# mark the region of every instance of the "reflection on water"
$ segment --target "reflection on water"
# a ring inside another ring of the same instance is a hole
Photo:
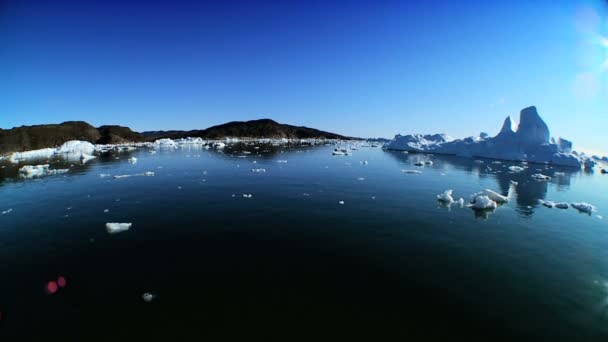
[[[531,216],[539,205],[539,200],[545,200],[549,186],[554,185],[558,191],[569,191],[572,177],[579,174],[592,176],[593,172],[583,172],[577,168],[539,164],[502,161],[487,159],[474,159],[440,155],[410,154],[393,151],[384,151],[391,156],[402,163],[414,164],[421,161],[432,160],[435,167],[458,170],[477,175],[479,178],[494,179],[498,185],[496,191],[506,196],[510,195],[515,198],[518,212],[524,216]],[[539,181],[532,178],[532,175],[539,173],[552,177],[550,181]],[[525,167],[523,171],[515,172],[509,170],[509,166],[520,166]],[[488,212],[476,212],[476,217],[487,217]]]

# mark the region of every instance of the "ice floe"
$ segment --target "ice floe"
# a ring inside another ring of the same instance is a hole
[[[155,173],[151,171],[147,171],[147,172],[135,174],[117,175],[113,176],[114,179],[121,179],[126,178],[143,176],[147,177],[154,176],[155,174]]]
[[[542,200],[539,200],[539,203],[546,207],[550,208],[567,209],[569,208],[569,204],[566,202],[556,202],[545,200],[540,199]]]
[[[130,157],[128,160],[128,162],[132,164],[136,164],[138,160],[136,157]]]
[[[533,174],[531,177],[536,180],[539,181],[550,181],[552,177],[538,173],[537,174]]]
[[[14,209],[10,208],[9,209],[2,211],[1,214],[4,215],[11,213],[13,210]]]
[[[252,198],[252,194],[243,194],[243,198]]]
[[[252,167],[251,172],[256,173],[265,173],[266,171],[266,169],[264,168],[253,168]]]
[[[338,202],[340,205],[344,205],[346,203],[344,201],[340,201]]]
[[[472,196],[472,200],[480,196],[484,196],[487,197],[494,202],[498,204],[503,204],[509,202],[509,198],[489,189],[486,189],[482,191],[477,193]]]
[[[142,299],[146,302],[152,302],[156,297],[157,296],[151,293],[147,292],[143,294],[142,295]]]
[[[48,164],[41,165],[26,165],[20,168],[19,173],[22,177],[27,178],[41,177],[45,176],[50,175],[65,173],[69,172],[69,169],[50,169]]]
[[[57,149],[49,148],[44,148],[46,149],[41,149],[22,152],[16,152],[11,154],[10,159],[11,163],[18,163],[21,161],[33,160],[38,159],[48,159],[52,157],[55,153]]]
[[[106,223],[106,229],[108,233],[113,234],[114,234],[126,231],[130,229],[132,225],[132,223]]]
[[[496,209],[498,205],[495,201],[491,200],[488,196],[483,195],[479,195],[475,197],[474,197],[469,205],[471,208],[479,210]]]
[[[585,202],[573,202],[575,203],[570,203],[570,206],[582,213],[586,213],[590,215],[596,210],[595,206]]]
[[[403,169],[401,171],[402,173],[411,174],[422,174],[422,171],[417,170],[413,170]]]
[[[525,167],[517,166],[509,166],[509,168],[508,169],[513,172],[521,172],[525,170],[526,169]]]
[[[449,189],[450,190],[446,190],[441,194],[437,195],[437,200],[442,203],[449,205],[453,203],[454,201],[453,194],[453,190]]]

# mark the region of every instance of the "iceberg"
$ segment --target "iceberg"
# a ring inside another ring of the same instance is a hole
[[[92,155],[95,151],[95,146],[89,142],[85,141],[74,140],[63,143],[57,150],[57,153],[69,154],[80,155]]]
[[[383,149],[413,152],[443,154],[471,158],[484,158],[515,161],[523,161],[581,168],[585,159],[574,152],[570,141],[560,138],[557,143],[551,141],[548,127],[538,114],[536,107],[532,106],[521,110],[519,125],[517,131],[513,131],[510,117],[506,118],[500,131],[495,137],[472,137],[454,140],[443,134],[427,135],[396,135],[394,139],[384,145]]]
[[[132,223],[106,223],[106,229],[108,233],[113,234],[119,233],[122,232],[129,230],[132,225]]]
[[[11,163],[18,163],[21,161],[36,159],[48,159],[52,157],[55,153],[57,149],[49,148],[44,148],[46,149],[41,149],[22,152],[16,152],[11,154],[10,159]]]
[[[163,138],[165,139],[159,139],[154,142],[154,144],[156,147],[163,148],[177,148],[178,146],[176,142],[171,139],[167,138]]]

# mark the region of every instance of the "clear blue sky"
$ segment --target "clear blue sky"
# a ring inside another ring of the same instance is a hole
[[[507,114],[517,121],[520,108],[535,104],[555,135],[573,139],[576,147],[608,152],[608,40],[608,11],[605,0],[529,1],[424,1],[356,1],[303,1],[183,2],[53,1],[1,0],[0,5],[0,128],[83,119],[95,125],[119,124],[142,130],[203,128],[228,121],[268,117],[284,123],[304,125],[349,135],[391,137],[397,133],[427,133],[444,132],[457,138],[485,132],[496,134]]]

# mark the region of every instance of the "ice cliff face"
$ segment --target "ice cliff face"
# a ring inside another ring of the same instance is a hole
[[[444,135],[439,134],[433,135],[408,135],[404,136],[398,135],[390,142],[383,147],[389,150],[403,150],[407,151],[455,155],[465,157],[475,157],[543,163],[568,166],[580,167],[585,163],[586,157],[579,155],[572,151],[572,142],[560,138],[557,144],[550,141],[550,132],[547,125],[538,114],[536,108],[533,106],[523,109],[520,113],[519,125],[517,131],[513,131],[510,117],[506,118],[498,135],[492,138],[482,135],[478,138],[469,138],[454,140],[449,139]]]

